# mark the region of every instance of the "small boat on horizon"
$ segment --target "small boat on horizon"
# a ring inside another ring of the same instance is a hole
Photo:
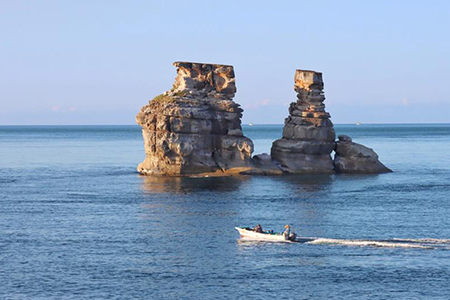
[[[359,126],[363,123],[360,122],[357,122],[356,125]]]
[[[255,125],[252,123],[247,124],[250,126],[251,126]]]

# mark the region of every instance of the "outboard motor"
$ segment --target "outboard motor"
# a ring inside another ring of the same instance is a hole
[[[289,240],[294,241],[296,241],[297,235],[295,233],[291,233],[289,236]]]

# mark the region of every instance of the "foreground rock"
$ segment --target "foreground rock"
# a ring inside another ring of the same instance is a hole
[[[385,166],[379,161],[378,156],[371,148],[352,142],[351,138],[347,136],[339,136],[339,140],[336,144],[334,164],[336,173],[380,173],[393,172]]]
[[[136,117],[136,121],[142,128],[146,158],[137,168],[138,172],[148,175],[169,175],[173,176],[216,172],[217,173],[227,173],[240,172],[250,167],[253,144],[251,140],[243,136],[241,125],[242,109],[232,99],[236,91],[233,66],[182,62],[173,63],[177,68],[178,73],[172,89],[156,97],[143,107]]]
[[[334,172],[334,166],[330,154],[335,147],[335,132],[329,114],[325,110],[323,90],[324,85],[322,79],[322,74],[318,72],[303,70],[296,70],[294,88],[297,93],[298,100],[290,105],[288,118],[286,118],[282,138],[274,142],[271,149],[271,155],[272,159],[278,162],[285,173],[330,173]]]

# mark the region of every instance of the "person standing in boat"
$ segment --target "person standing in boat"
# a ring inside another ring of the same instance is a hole
[[[283,235],[288,237],[291,233],[291,226],[287,225],[285,225],[284,228],[285,228],[283,232]]]
[[[288,240],[295,241],[297,236],[293,231],[291,233],[291,229],[289,225],[285,225],[285,229],[283,233],[282,233],[286,240]]]
[[[263,233],[263,230],[261,225],[259,224],[257,224],[257,225],[254,229],[255,232],[259,233]]]
[[[285,229],[283,233],[282,233],[286,240],[287,239],[288,239],[290,235],[291,232],[290,227],[289,225],[285,225],[284,227]]]

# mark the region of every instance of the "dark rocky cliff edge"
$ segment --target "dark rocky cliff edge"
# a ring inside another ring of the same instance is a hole
[[[226,65],[185,62],[174,62],[178,74],[171,89],[156,97],[143,107],[136,117],[136,121],[142,128],[146,158],[137,168],[138,172],[145,175],[188,176],[222,176],[240,174],[257,175],[306,174],[350,173],[375,173],[392,172],[378,160],[378,155],[371,149],[359,144],[353,143],[349,136],[341,136],[335,142],[335,132],[329,114],[325,111],[322,74],[314,71],[296,70],[294,88],[297,93],[297,101],[292,103],[289,109],[289,115],[286,119],[282,138],[273,142],[271,155],[263,154],[252,156],[253,144],[251,140],[243,135],[241,124],[242,110],[239,105],[232,100],[236,92],[234,70],[232,66]],[[330,155],[332,151],[336,151],[334,162]]]

